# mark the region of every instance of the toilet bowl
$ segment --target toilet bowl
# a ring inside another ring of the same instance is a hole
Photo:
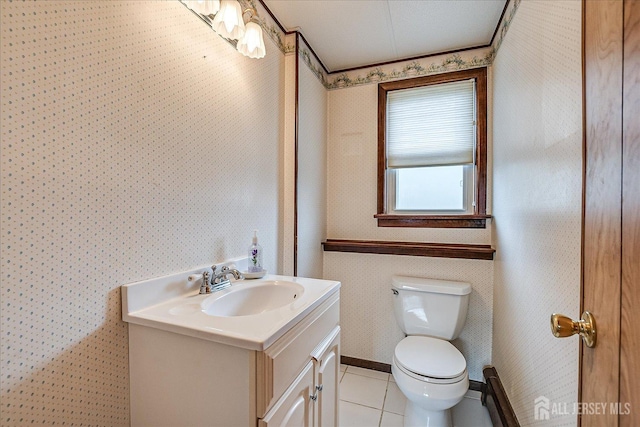
[[[463,355],[448,341],[457,337],[465,323],[471,286],[465,283],[399,276],[394,276],[392,280],[394,297],[394,309],[399,326],[408,336],[396,345],[392,362],[392,374],[398,387],[407,399],[404,417],[404,427],[452,427],[450,409],[462,400],[468,389],[469,383],[466,361]]]
[[[405,408],[404,419],[404,426],[416,426],[443,427],[452,425],[449,409],[456,405],[464,398],[469,386],[468,374],[466,368],[466,362],[460,352],[448,342],[443,340],[427,337],[410,336],[401,341],[396,348],[392,363],[392,374],[398,387],[407,399]]]

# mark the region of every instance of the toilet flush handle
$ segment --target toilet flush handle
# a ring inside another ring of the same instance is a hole
[[[392,291],[394,295],[398,295],[398,291],[396,289],[392,289]]]

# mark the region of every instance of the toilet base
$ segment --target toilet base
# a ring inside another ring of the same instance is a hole
[[[405,408],[403,427],[453,427],[450,409],[439,411],[427,410],[418,406],[413,404],[410,400],[407,400]]]

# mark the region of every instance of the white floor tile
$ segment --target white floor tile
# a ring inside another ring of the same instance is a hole
[[[340,418],[342,427],[399,427],[403,425],[403,417],[406,399],[395,383],[392,376],[381,372],[350,366],[341,365],[340,404]],[[452,418],[454,427],[493,427],[487,409],[480,404],[481,392],[469,390],[462,401],[452,409]],[[384,408],[384,413],[380,410]]]
[[[395,379],[391,373],[389,376],[389,381],[392,382],[396,382]]]
[[[345,371],[341,371],[339,374],[339,382],[341,383],[343,378],[345,374]]]
[[[364,376],[387,381],[389,377],[388,373],[358,367],[352,366],[347,366],[347,372],[352,374]]]
[[[479,400],[464,397],[461,402],[452,409],[452,416],[454,427],[492,427],[492,423],[487,409],[481,404]]]
[[[340,385],[340,399],[346,401],[363,405],[382,410],[387,386],[387,381],[377,379],[353,374],[346,372]]]
[[[359,405],[343,401],[340,401],[339,406],[340,427],[375,427],[379,425],[381,415],[381,411],[379,410]]]
[[[406,398],[397,386],[396,383],[389,382],[383,409],[385,411],[390,412],[401,415],[404,415],[404,411],[406,402]]]
[[[388,412],[383,412],[382,418],[381,420],[380,427],[403,427],[403,423],[404,421],[403,416],[396,414]]]
[[[466,394],[465,393],[465,398],[469,398],[477,400],[480,400],[481,398],[481,392],[479,391],[472,390],[468,390]]]
[[[347,367],[347,365],[341,364],[340,367],[340,371],[342,372],[346,371]]]

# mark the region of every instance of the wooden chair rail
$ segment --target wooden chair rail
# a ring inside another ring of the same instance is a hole
[[[493,260],[495,250],[489,245],[432,243],[379,241],[327,239],[323,244],[324,251],[396,255],[452,258],[488,260]]]

